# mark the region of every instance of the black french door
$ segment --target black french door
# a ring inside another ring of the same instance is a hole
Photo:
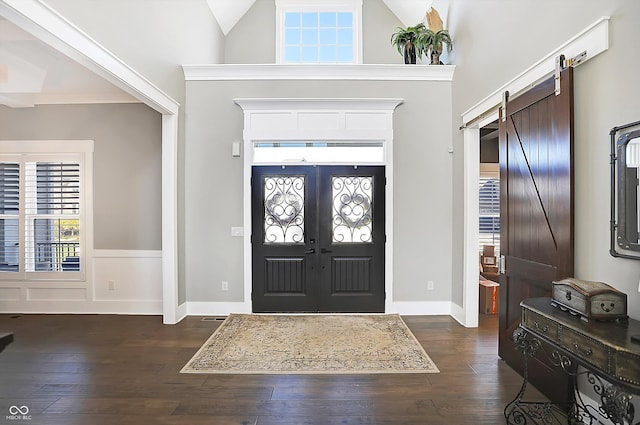
[[[257,166],[252,168],[252,269],[253,277],[252,300],[254,312],[384,312],[385,293],[384,280],[385,218],[385,168],[375,166]]]

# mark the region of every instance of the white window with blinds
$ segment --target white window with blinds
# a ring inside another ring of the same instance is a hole
[[[85,231],[88,227],[85,222],[84,170],[85,152],[49,153],[24,152],[13,154],[0,154],[0,279],[21,280],[83,280],[85,275]],[[45,142],[14,142],[15,146],[23,143],[26,151]],[[74,147],[79,142],[71,142]]]
[[[484,246],[491,245],[495,247],[495,255],[499,257],[500,247],[500,178],[498,164],[481,164],[481,168],[479,182],[479,251],[482,252]]]

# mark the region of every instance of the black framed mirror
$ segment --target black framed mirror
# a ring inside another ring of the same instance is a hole
[[[612,256],[617,257],[640,259],[640,131],[640,120],[623,126],[613,128],[610,133],[611,139],[611,241],[610,252]]]

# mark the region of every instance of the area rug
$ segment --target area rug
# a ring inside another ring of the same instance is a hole
[[[438,369],[403,321],[399,315],[280,315],[232,314],[221,324],[181,371],[181,373],[272,374],[363,374],[386,373],[439,373]]]

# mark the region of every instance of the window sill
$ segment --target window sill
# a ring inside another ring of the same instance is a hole
[[[182,65],[186,81],[265,80],[354,80],[403,81],[452,81],[456,65],[420,65],[386,64],[300,65],[264,64],[212,64],[208,65]]]

